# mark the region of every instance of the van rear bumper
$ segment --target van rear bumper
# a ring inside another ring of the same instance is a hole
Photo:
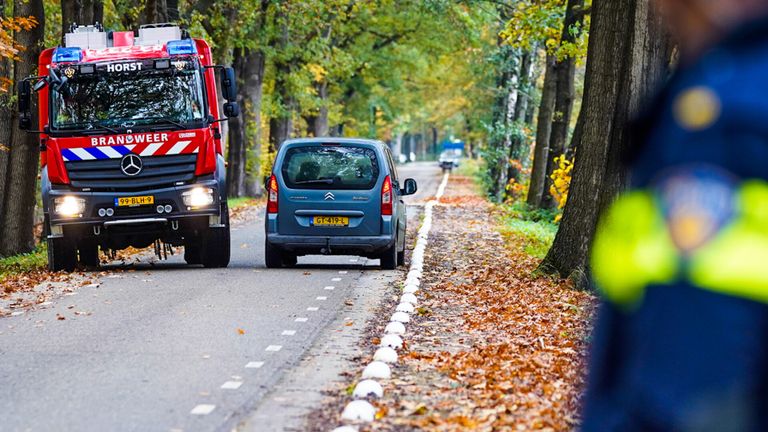
[[[298,254],[314,254],[329,253],[326,249],[330,249],[330,254],[338,255],[349,254],[359,254],[357,253],[369,254],[381,252],[392,246],[395,240],[393,236],[389,235],[375,236],[337,236],[333,237],[319,236],[300,236],[273,234],[269,234],[266,239],[271,245],[283,250]]]

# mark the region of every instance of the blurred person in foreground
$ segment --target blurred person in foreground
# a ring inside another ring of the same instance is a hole
[[[594,335],[582,430],[593,431],[768,431],[768,0],[654,0],[658,11],[663,14],[680,45],[681,60],[677,72],[636,125],[637,144],[628,160],[632,186],[607,211],[600,222],[592,250],[592,272],[605,300],[599,311]]]

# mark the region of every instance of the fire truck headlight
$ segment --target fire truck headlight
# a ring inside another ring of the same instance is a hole
[[[209,188],[197,187],[181,194],[184,203],[186,207],[196,208],[209,206],[214,203],[213,189]]]
[[[58,215],[66,217],[75,217],[83,214],[85,210],[85,199],[72,196],[64,196],[54,198],[54,212]]]

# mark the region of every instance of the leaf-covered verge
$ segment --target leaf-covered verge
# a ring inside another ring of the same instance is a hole
[[[374,425],[363,425],[360,430],[428,430],[443,431],[476,430],[572,430],[578,426],[580,401],[585,378],[584,366],[595,299],[591,294],[574,290],[562,283],[533,275],[539,259],[528,252],[533,239],[543,242],[545,236],[509,226],[512,212],[494,207],[481,197],[472,178],[456,176],[451,179],[447,195],[435,209],[435,220],[430,238],[419,304],[405,335],[406,346],[400,353],[400,361],[393,369],[393,379],[385,382],[385,397],[375,402],[380,412]],[[340,390],[333,403],[338,413],[350,396]],[[373,334],[381,334],[385,323],[379,323]],[[537,222],[523,220],[530,228]]]
[[[44,303],[63,293],[69,292],[84,284],[92,284],[91,278],[98,279],[102,272],[92,274],[80,272],[71,274],[51,272],[47,270],[47,249],[45,243],[41,243],[30,253],[0,258],[0,317]],[[240,198],[229,201],[230,209],[230,218],[234,226],[249,220],[254,220],[264,209],[264,199]],[[102,262],[130,264],[139,261],[153,259],[153,248],[141,249],[130,248],[117,253],[114,262],[102,253]],[[183,253],[183,248],[177,248],[177,253]]]

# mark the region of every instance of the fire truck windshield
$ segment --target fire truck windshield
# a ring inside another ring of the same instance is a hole
[[[93,74],[79,74],[67,81],[68,91],[53,91],[51,111],[52,129],[57,130],[69,130],[117,127],[132,127],[163,123],[176,125],[200,122],[204,120],[204,100],[201,74],[197,69],[171,70],[148,70],[137,72],[111,72],[99,71]]]

